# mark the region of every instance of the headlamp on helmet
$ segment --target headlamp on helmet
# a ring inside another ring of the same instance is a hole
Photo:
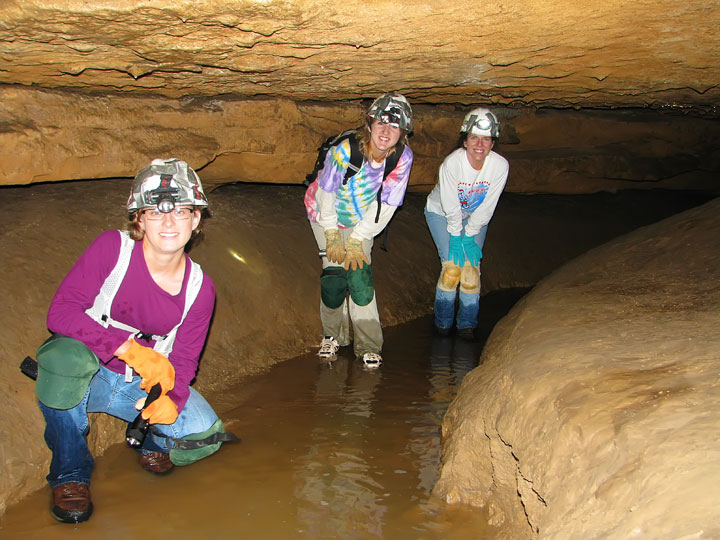
[[[468,113],[465,117],[460,130],[461,133],[470,133],[478,135],[491,137],[495,139],[499,138],[499,131],[500,125],[498,119],[489,109],[483,108],[476,108]]]
[[[172,158],[170,159],[156,159],[142,169],[134,179],[130,196],[127,203],[128,212],[132,212],[149,207],[156,207],[160,212],[167,213],[172,211],[176,205],[188,205],[198,207],[208,207],[208,202],[203,190],[200,179],[193,169],[188,166],[186,162]]]
[[[368,123],[375,119],[379,121],[404,130],[408,133],[412,131],[412,110],[406,98],[402,95],[395,92],[391,92],[382,95],[375,100],[370,107],[367,114]]]

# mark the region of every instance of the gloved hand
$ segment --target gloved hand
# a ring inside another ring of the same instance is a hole
[[[471,236],[462,236],[462,245],[464,249],[465,254],[468,260],[472,266],[478,266],[482,258],[482,251],[480,247],[475,243],[475,235]]]
[[[150,422],[150,424],[171,424],[175,422],[178,417],[178,413],[177,406],[168,395],[163,395],[148,405],[141,413],[142,417]],[[136,404],[136,408],[140,410],[143,406],[146,398],[141,398]]]
[[[363,267],[363,262],[366,264],[370,264],[368,259],[365,254],[362,247],[362,240],[351,237],[347,240],[344,266],[345,270],[351,269],[356,270]]]
[[[343,243],[340,231],[336,229],[324,230],[326,242],[326,256],[330,262],[341,263],[345,260],[345,247]]]
[[[135,370],[142,378],[140,387],[147,392],[157,383],[161,384],[163,395],[173,389],[175,378],[175,371],[172,365],[166,357],[149,347],[143,346],[131,339],[130,342],[130,348],[125,352],[117,356]]]
[[[465,257],[463,249],[462,239],[462,235],[450,235],[449,248],[449,260],[453,261],[455,265],[460,266],[464,266]]]

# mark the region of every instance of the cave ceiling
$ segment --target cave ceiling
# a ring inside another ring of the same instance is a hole
[[[718,1],[685,1],[612,0],[599,2],[521,0],[440,2],[436,0],[233,0],[145,0],[0,0],[0,84],[58,90],[162,96],[169,99],[190,96],[270,97],[323,102],[367,98],[392,88],[406,94],[413,102],[455,104],[489,103],[500,106],[570,108],[632,108],[677,109],[710,116],[717,114],[720,49]]]
[[[491,106],[502,122],[500,145],[512,168],[507,190],[522,192],[581,193],[629,188],[718,189],[720,118],[718,1],[612,0],[601,2],[519,0],[442,2],[435,0],[0,0],[0,185],[133,176],[150,158],[180,155],[214,185],[234,181],[301,183],[314,162],[319,144],[330,135],[360,124],[368,100],[393,89],[409,97],[416,117],[412,145],[415,156],[410,185],[434,186],[438,167],[457,139],[457,128],[469,106]]]

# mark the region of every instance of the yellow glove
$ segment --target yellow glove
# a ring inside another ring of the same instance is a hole
[[[150,424],[172,424],[177,420],[178,416],[177,406],[168,395],[163,395],[146,407],[141,413],[142,417],[150,422]],[[141,409],[146,399],[142,398],[136,403],[136,407]]]
[[[339,230],[334,229],[330,230],[325,230],[324,232],[326,240],[326,256],[330,262],[342,263],[345,257],[345,248],[343,244],[342,238]]]
[[[366,264],[370,264],[368,259],[365,254],[362,247],[362,241],[356,238],[350,237],[347,242],[346,247],[346,251],[344,265],[345,270],[351,269],[352,270],[356,270],[363,267],[363,262]]]
[[[172,365],[165,356],[148,347],[139,344],[131,339],[129,350],[117,356],[136,371],[143,378],[139,387],[148,392],[157,383],[161,384],[162,396],[174,388],[175,371]]]

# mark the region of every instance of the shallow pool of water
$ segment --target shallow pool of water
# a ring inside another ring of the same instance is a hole
[[[441,420],[463,377],[477,365],[484,340],[493,325],[525,291],[509,291],[484,298],[480,337],[472,343],[455,338],[433,337],[429,317],[386,330],[383,367],[367,371],[346,347],[332,364],[319,361],[314,353],[294,358],[212,400],[228,427],[243,441],[224,445],[216,455],[164,477],[156,477],[139,468],[133,451],[119,444],[98,459],[91,486],[95,511],[90,521],[75,526],[54,522],[48,511],[50,492],[47,487],[9,509],[0,523],[0,536],[11,538],[125,538],[233,538],[444,539],[493,538],[500,532],[488,526],[484,510],[460,505],[450,506],[430,495],[437,477],[441,451],[440,430]]]

